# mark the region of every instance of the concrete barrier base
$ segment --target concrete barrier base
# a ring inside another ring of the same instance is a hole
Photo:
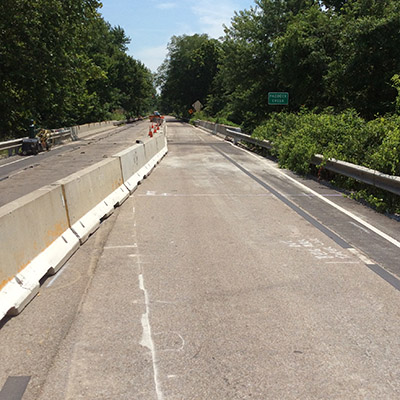
[[[46,275],[51,275],[57,272],[79,247],[79,241],[75,234],[69,228],[45,250],[36,257],[19,273],[6,285],[0,293],[0,320],[6,315],[13,316],[19,314],[28,303],[37,295],[40,285],[39,281]]]
[[[73,232],[77,235],[81,244],[83,244],[89,237],[92,234],[99,228],[102,219],[106,218],[111,215],[114,211],[115,206],[119,206],[129,197],[130,191],[123,185],[122,185],[98,204],[75,223],[71,228]]]
[[[158,153],[147,163],[138,171],[125,181],[125,185],[131,193],[133,193],[142,180],[147,178],[155,167],[162,159],[167,153],[167,149],[165,148]]]
[[[17,276],[4,287],[0,293],[0,320],[7,315],[12,316],[18,315],[34,297],[38,294],[39,290],[39,282],[31,286],[22,286],[19,282]]]

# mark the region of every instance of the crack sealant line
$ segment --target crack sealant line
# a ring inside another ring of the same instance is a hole
[[[145,288],[143,275],[141,272],[139,275],[139,285],[140,289],[144,292],[145,302],[145,306],[146,312],[142,316],[141,321],[143,329],[143,334],[140,343],[141,346],[146,347],[150,350],[152,358],[154,380],[156,393],[157,395],[157,400],[163,400],[164,398],[159,381],[159,377],[157,361],[156,351],[153,339],[152,338],[152,334],[150,320],[149,316],[150,316],[149,296],[146,288]]]
[[[214,146],[211,147],[220,154],[245,174],[252,179],[269,192],[273,194],[277,198],[299,215],[323,233],[329,237],[333,240],[341,247],[345,249],[351,248],[352,246],[331,230],[318,221],[313,217],[291,201],[284,195],[274,188],[267,184],[261,179],[256,176],[234,160],[229,156]]]
[[[137,249],[137,253],[134,255],[129,255],[129,257],[136,257],[136,264],[139,269],[139,273],[138,277],[139,281],[139,288],[143,291],[145,303],[145,312],[146,313],[142,314],[141,321],[143,331],[142,334],[142,338],[139,344],[144,347],[148,348],[151,354],[152,360],[154,381],[157,400],[164,400],[163,391],[162,393],[159,376],[157,357],[155,345],[152,336],[152,332],[150,320],[150,302],[148,292],[145,286],[144,280],[143,269],[143,265],[137,243],[133,244]],[[136,230],[136,218],[134,218],[134,237],[137,237]],[[132,210],[133,215],[135,215],[136,209],[133,205]]]
[[[281,175],[285,177],[303,189],[311,193],[323,201],[359,223],[395,246],[400,248],[400,242],[362,219],[351,212],[336,204],[317,192],[281,171],[277,169],[275,171]],[[247,150],[239,147],[231,143],[231,145],[255,157],[260,160],[260,157],[255,155]]]
[[[143,271],[143,264],[140,253],[137,243],[133,244],[137,248],[137,252],[135,255],[136,260],[136,264],[139,269],[139,273],[138,277],[139,281],[139,287],[143,292],[145,302],[145,312],[146,313],[142,314],[141,321],[143,331],[141,340],[139,344],[149,350],[151,354],[153,370],[153,374],[156,394],[157,396],[157,400],[164,400],[164,396],[161,387],[159,376],[157,355],[155,345],[153,340],[150,319],[150,304],[149,295],[145,285]],[[136,217],[134,220],[134,237],[136,237]],[[132,207],[133,214],[135,214],[135,206]]]

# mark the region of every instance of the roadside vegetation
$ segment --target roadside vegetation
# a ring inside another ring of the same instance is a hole
[[[381,212],[400,214],[400,201],[398,196],[389,194],[384,191],[326,171],[321,167],[317,169],[309,163],[314,154],[322,154],[326,159],[331,158],[370,168],[391,175],[400,176],[400,115],[389,115],[368,121],[362,118],[353,110],[347,110],[340,113],[334,113],[329,109],[319,113],[308,111],[304,109],[297,113],[290,113],[284,112],[271,114],[270,119],[253,130],[253,136],[261,140],[270,140],[274,145],[271,154],[277,158],[280,166],[302,174],[314,173],[320,178],[331,180],[336,185],[349,191],[349,195],[358,200],[364,201]]]
[[[158,73],[158,82],[161,92],[161,110],[189,119],[202,119],[241,127],[243,131],[274,142],[273,156],[277,157],[281,166],[303,174],[316,172],[309,159],[315,153],[372,168],[391,175],[400,175],[400,1],[394,0],[255,0],[253,8],[237,12],[220,40],[211,39],[206,35],[172,37],[168,55]],[[400,212],[399,198],[336,176],[328,177],[352,192],[352,196],[365,200],[381,211]],[[268,92],[289,92],[289,106],[268,106]],[[202,113],[191,114],[192,105],[198,99],[203,105]]]
[[[25,136],[30,119],[34,119],[37,125],[47,128],[55,128],[111,119],[115,118],[116,113],[119,119],[122,112],[125,117],[137,116],[152,109],[156,93],[152,74],[149,69],[126,53],[130,40],[120,26],[112,27],[99,14],[101,3],[95,0],[1,0],[0,5],[0,140],[17,137]]]

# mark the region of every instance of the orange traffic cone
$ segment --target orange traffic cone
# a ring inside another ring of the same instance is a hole
[[[148,135],[150,136],[148,137],[153,137],[153,135],[152,128],[150,127]]]

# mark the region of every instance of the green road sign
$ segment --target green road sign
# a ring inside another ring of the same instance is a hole
[[[289,93],[287,92],[269,92],[268,95],[268,105],[288,105],[289,103]]]

